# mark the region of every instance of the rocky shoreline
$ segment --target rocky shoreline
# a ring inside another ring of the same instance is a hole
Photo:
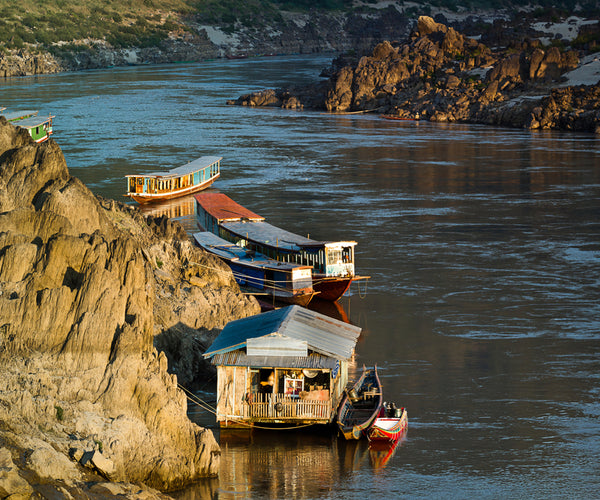
[[[404,43],[383,41],[368,56],[339,56],[324,74],[329,79],[316,85],[298,88],[260,90],[227,102],[236,105],[315,109],[338,113],[376,112],[397,119],[473,123],[533,129],[557,129],[600,133],[600,105],[599,96],[600,64],[594,55],[582,59],[575,50],[561,51],[555,46],[544,49],[538,40],[525,40],[502,49],[494,49],[426,16],[421,16],[415,29]],[[574,75],[586,68],[597,75],[592,85],[565,84]]]
[[[116,495],[126,498],[164,498],[160,491],[175,490],[201,478],[218,474],[220,450],[211,431],[191,423],[186,415],[187,401],[179,382],[193,388],[194,378],[201,381],[208,367],[201,365],[200,354],[226,322],[260,312],[255,300],[241,294],[228,268],[192,245],[182,228],[164,218],[147,218],[129,206],[95,197],[79,180],[69,175],[63,154],[54,140],[36,145],[24,129],[17,129],[0,117],[0,498],[28,498],[32,495],[97,498]],[[173,355],[184,341],[188,347],[186,357]]]

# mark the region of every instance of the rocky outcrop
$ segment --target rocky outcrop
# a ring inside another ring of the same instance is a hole
[[[192,246],[183,230],[163,219],[146,219],[135,210],[111,201],[98,199],[78,180],[70,176],[60,148],[53,140],[36,145],[24,129],[17,129],[0,117],[0,444],[26,459],[17,463],[19,477],[26,477],[33,490],[50,478],[57,480],[74,496],[105,480],[140,483],[162,490],[178,488],[200,477],[217,475],[220,450],[211,432],[188,421],[185,395],[178,387],[177,376],[169,372],[167,356],[153,347],[154,338],[174,327],[219,329],[232,319],[259,312],[256,302],[241,295],[229,271],[219,262]],[[19,483],[9,463],[10,479],[0,485]]]
[[[22,50],[4,51],[0,52],[0,77],[24,76],[31,75],[56,73],[67,70],[67,66],[63,62],[56,59],[55,57],[48,53],[31,52],[27,50],[21,49]]]
[[[338,112],[363,112],[376,111],[397,118],[450,122],[468,122],[532,128],[555,128],[592,131],[598,130],[600,123],[594,101],[595,87],[558,90],[563,74],[576,68],[579,63],[578,53],[571,51],[562,52],[555,46],[544,51],[536,40],[516,43],[503,50],[493,50],[482,43],[428,17],[422,16],[407,41],[401,44],[387,41],[378,44],[369,55],[352,58],[347,55],[334,60],[330,69],[323,73],[330,78],[327,83],[303,89],[282,89],[269,91],[269,99],[260,99],[261,91],[249,94],[228,103],[237,104],[284,106],[294,95],[296,106]]]

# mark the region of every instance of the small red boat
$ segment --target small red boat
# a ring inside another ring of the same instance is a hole
[[[368,431],[368,436],[369,441],[397,441],[403,434],[406,431],[408,422],[407,416],[407,412],[405,408],[396,409],[383,407],[380,412],[379,416],[377,417]]]

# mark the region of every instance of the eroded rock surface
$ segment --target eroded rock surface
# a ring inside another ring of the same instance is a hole
[[[127,483],[142,483],[162,491],[177,488],[201,477],[217,475],[220,450],[211,432],[190,422],[186,415],[187,402],[175,375],[168,372],[168,358],[153,347],[154,338],[172,328],[219,330],[230,320],[254,314],[260,309],[254,300],[243,296],[225,266],[192,245],[181,228],[163,219],[147,219],[128,206],[97,198],[78,180],[70,176],[61,150],[53,139],[40,145],[31,141],[26,131],[17,129],[0,117],[0,443],[27,458],[19,466],[34,488],[51,477],[62,480],[62,487],[76,491],[90,487],[89,477]],[[83,456],[92,453],[91,468],[83,467]],[[17,477],[11,473],[8,483],[19,489]],[[53,468],[62,462],[60,479]]]
[[[336,58],[324,73],[328,81],[309,87],[254,92],[227,102],[240,105],[292,107],[287,104],[293,100],[295,108],[321,109],[338,113],[376,112],[400,119],[479,123],[532,129],[553,128],[594,132],[600,130],[600,104],[597,99],[598,84],[564,87],[563,76],[580,65],[580,55],[574,50],[561,51],[555,46],[543,48],[538,40],[513,41],[508,47],[493,50],[484,44],[426,16],[421,16],[409,38],[403,43],[385,41],[377,44],[370,54],[361,56],[346,55]]]

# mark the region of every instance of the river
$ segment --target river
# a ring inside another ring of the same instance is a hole
[[[64,152],[70,172],[101,196],[120,199],[127,186],[123,175],[179,166],[201,155],[223,155],[221,179],[213,186],[279,226],[318,239],[355,239],[358,274],[372,276],[365,285],[354,284],[340,303],[351,322],[363,328],[352,369],[378,364],[386,399],[408,408],[409,433],[388,458],[369,451],[367,443],[346,443],[327,433],[253,433],[219,437],[223,449],[220,479],[205,481],[175,495],[179,498],[401,498],[600,498],[600,138],[590,134],[505,129],[477,126],[387,121],[375,115],[332,115],[316,112],[227,106],[226,100],[253,90],[315,80],[331,56],[292,56],[161,66],[132,67],[5,80],[0,90],[0,104],[10,109],[34,108],[54,115],[54,137]],[[193,203],[183,201],[170,212],[190,231],[194,231]],[[194,413],[191,418],[214,428],[214,418]]]

